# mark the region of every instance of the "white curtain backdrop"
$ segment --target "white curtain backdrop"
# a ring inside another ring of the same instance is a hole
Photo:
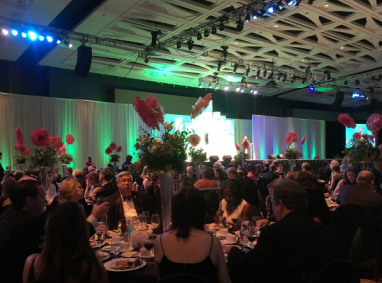
[[[266,159],[269,154],[275,154],[284,153],[284,149],[288,147],[284,140],[289,132],[296,132],[299,138],[297,142],[292,144],[296,149],[302,153],[302,159],[314,159],[317,153],[321,158],[325,158],[325,122],[318,120],[312,120],[293,118],[292,118],[252,115],[253,137],[253,159]],[[301,145],[301,140],[303,136],[307,136],[304,145]]]
[[[75,139],[74,145],[68,145],[68,152],[74,154],[74,162],[69,167],[82,169],[87,161],[87,156],[92,156],[94,164],[98,167],[106,167],[109,162],[109,157],[104,151],[114,141],[118,146],[122,144],[123,150],[119,153],[121,157],[120,164],[124,163],[125,155],[132,154],[136,160],[133,147],[138,134],[140,119],[132,105],[78,100],[61,99],[0,93],[0,151],[4,154],[1,163],[4,168],[10,164],[14,170],[13,157],[20,154],[12,148],[16,141],[15,128],[20,127],[24,132],[24,145],[30,148],[32,144],[30,137],[32,130],[42,128],[48,130],[49,135],[55,135],[60,136],[65,144],[65,136],[69,133],[73,135]]]

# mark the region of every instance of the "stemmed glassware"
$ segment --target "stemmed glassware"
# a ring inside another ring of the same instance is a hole
[[[160,219],[159,214],[153,214],[151,217],[151,225],[153,226],[153,230],[154,229],[158,227],[160,223]]]
[[[100,247],[105,243],[107,230],[107,226],[105,222],[98,222],[96,228],[96,232],[94,238],[97,244],[99,251],[100,249]]]

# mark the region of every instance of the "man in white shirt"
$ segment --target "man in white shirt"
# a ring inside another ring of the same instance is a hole
[[[133,179],[131,173],[126,171],[124,171],[117,175],[117,184],[119,191],[109,196],[107,200],[110,204],[110,211],[108,214],[108,225],[110,230],[114,230],[118,228],[118,221],[122,220],[122,217],[126,219],[130,217],[137,216],[147,209],[147,204],[145,194],[141,192],[132,191],[133,185]]]

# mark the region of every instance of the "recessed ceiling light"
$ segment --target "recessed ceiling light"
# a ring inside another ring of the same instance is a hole
[[[237,42],[233,43],[236,44],[237,44]]]
[[[304,61],[304,59],[301,60]]]
[[[279,26],[277,25],[273,26],[277,28]]]
[[[327,4],[325,5],[324,6],[324,7],[328,7],[328,4]]]
[[[344,47],[340,47],[340,49],[344,49]]]

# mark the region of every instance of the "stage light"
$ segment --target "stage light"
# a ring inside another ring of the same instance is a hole
[[[360,93],[359,90],[353,90],[355,91],[351,94],[352,98],[356,98],[365,99],[366,97],[366,95]]]
[[[287,5],[290,6],[291,6],[295,3],[293,2],[295,1],[292,0],[288,1]]]
[[[17,36],[18,35],[18,31],[14,29],[13,30],[12,28],[11,33],[13,36]]]
[[[252,18],[253,20],[257,20],[259,15],[257,14],[259,13],[253,12]]]
[[[29,38],[33,41],[37,39],[37,36],[35,32],[31,31],[29,31],[28,34]]]
[[[197,40],[201,40],[202,38],[202,34],[200,32],[196,34],[198,35],[196,36]]]
[[[280,10],[284,9],[285,6],[283,2],[281,1],[280,0],[277,4],[278,9]]]
[[[70,42],[68,46],[70,47],[68,48],[72,48],[72,46],[73,46]]]
[[[202,88],[202,83],[199,83],[199,88]]]
[[[223,56],[225,60],[228,55],[228,51],[227,51],[229,47],[227,46],[221,46],[221,47],[223,50]]]
[[[181,42],[179,40],[177,43],[177,48],[180,49],[181,47]]]
[[[275,9],[273,5],[269,7],[268,7],[267,11],[270,13],[273,13]]]
[[[212,85],[210,81],[208,88],[212,88]]]
[[[24,32],[21,33],[21,34],[23,38],[26,38],[27,36],[28,35]]]
[[[268,78],[269,80],[273,80],[273,72],[272,70]]]
[[[237,21],[236,20],[237,26],[237,31],[242,31],[244,26],[244,21],[240,19]]]
[[[267,74],[267,70],[265,69],[263,73],[263,78],[265,79]]]
[[[304,85],[306,81],[306,78],[303,78],[302,81],[302,83],[300,84]]]
[[[294,6],[298,7],[301,2],[301,0],[296,0],[296,3],[295,1]]]
[[[277,81],[280,81],[281,77],[282,74],[280,72],[277,79]]]
[[[56,44],[60,44],[62,42],[58,39],[57,38]]]
[[[248,78],[248,76],[250,72],[250,67],[248,67],[246,71],[246,75]]]
[[[156,46],[158,39],[158,35],[161,35],[161,31],[157,30],[159,31],[153,31],[151,32],[152,38],[151,46]]]
[[[260,74],[261,70],[259,69],[257,71],[256,78],[257,80],[260,76]]]
[[[225,29],[225,26],[223,22],[221,22],[219,26],[219,30],[222,31]]]
[[[347,79],[345,82],[344,80],[344,84],[347,85],[348,83]]]
[[[235,92],[239,92],[240,91],[240,87],[237,86],[235,90],[237,91]]]
[[[6,29],[2,29],[2,34],[6,36],[7,35],[9,34],[9,31]]]
[[[360,82],[357,78],[355,81],[355,85],[358,85],[356,86],[360,85]]]
[[[315,89],[314,85],[312,83],[310,86],[310,91],[314,91]]]
[[[53,38],[51,36],[47,36],[46,38],[48,42],[53,42]]]
[[[283,79],[282,82],[285,82],[287,78],[287,74],[285,74]]]
[[[256,91],[255,89],[253,93],[256,95],[258,93],[257,89]]]
[[[210,30],[206,29],[204,31],[204,37],[208,37],[209,35],[209,31]]]
[[[229,86],[225,86],[224,89],[226,92],[229,88]]]
[[[215,86],[215,89],[218,89],[219,87],[217,83]]]
[[[294,75],[291,81],[292,85],[293,84],[296,78]]]
[[[238,65],[236,62],[234,65],[233,74],[235,74],[237,70],[238,66]]]
[[[267,12],[263,7],[261,10],[260,8],[260,13],[264,18],[266,16]]]
[[[191,50],[192,50],[194,42],[191,38],[190,40],[187,41],[188,49]]]
[[[147,63],[149,62],[149,60],[147,56],[144,58],[144,62]]]
[[[215,26],[214,25],[211,29],[211,33],[214,34],[218,33],[217,32],[217,30]]]
[[[245,22],[248,23],[249,23],[251,18],[249,14],[247,14],[245,18]]]
[[[218,64],[217,71],[220,71],[222,64],[219,60]]]
[[[38,37],[40,41],[44,41],[44,37],[40,35],[39,37]]]
[[[243,87],[240,91],[243,93],[244,92],[244,88]]]

